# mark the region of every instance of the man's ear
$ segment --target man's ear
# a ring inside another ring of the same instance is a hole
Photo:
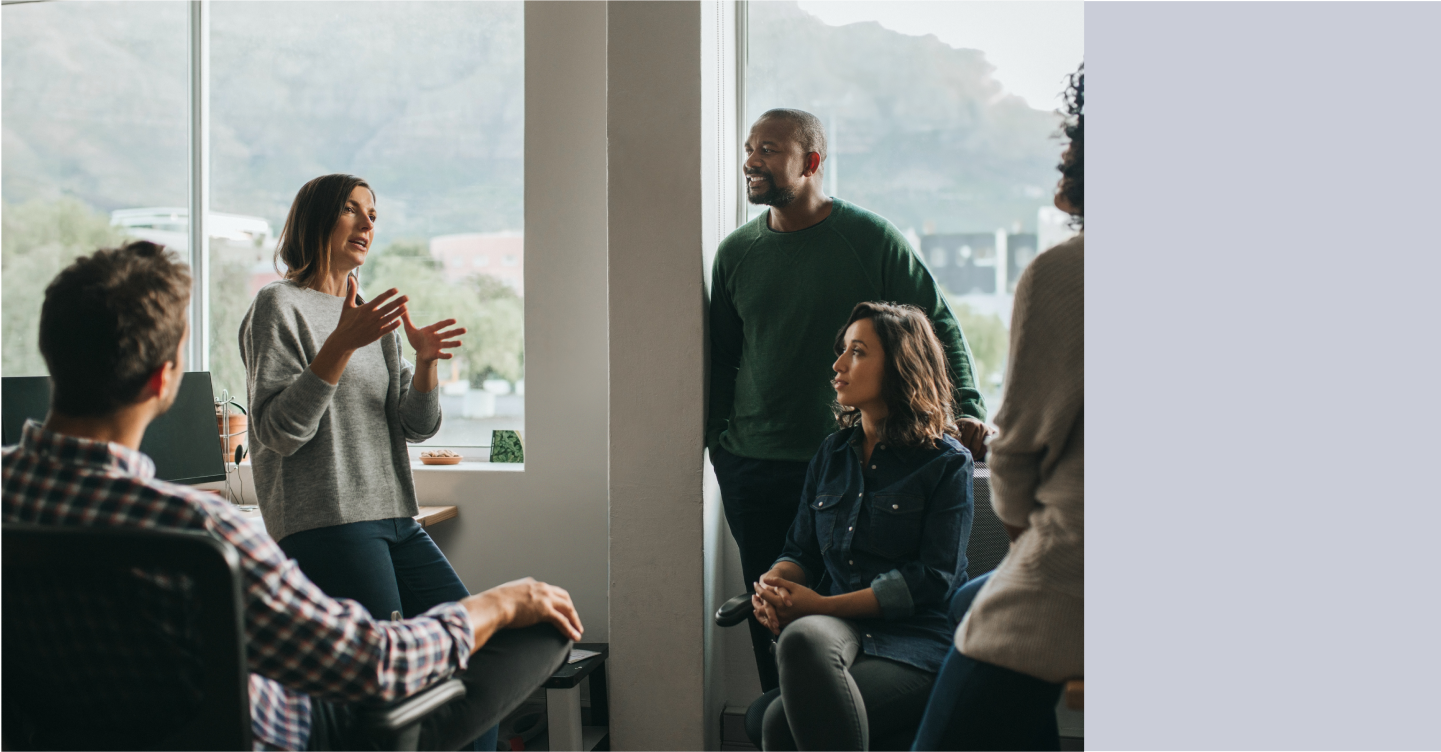
[[[821,159],[819,153],[815,152],[808,152],[806,155],[806,164],[804,176],[809,177],[817,173],[821,163]]]
[[[169,380],[179,376],[175,361],[166,361],[154,370],[146,382],[146,398],[154,397],[164,397]]]

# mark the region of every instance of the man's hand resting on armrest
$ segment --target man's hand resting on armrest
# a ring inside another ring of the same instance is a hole
[[[466,598],[460,602],[467,609],[474,631],[474,649],[480,649],[498,629],[521,628],[544,622],[553,624],[564,636],[573,641],[580,641],[584,630],[568,592],[561,588],[528,577],[501,585]]]

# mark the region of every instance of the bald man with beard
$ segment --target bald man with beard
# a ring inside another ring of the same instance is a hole
[[[738,544],[748,588],[775,563],[797,510],[809,461],[827,435],[838,429],[831,408],[835,396],[830,383],[834,339],[857,302],[878,301],[914,305],[926,312],[945,350],[962,441],[978,460],[984,457],[986,407],[975,384],[974,367],[966,340],[940,289],[901,233],[887,220],[856,205],[825,195],[820,185],[827,149],[823,125],[813,114],[793,109],[772,109],[756,120],[745,143],[747,200],[770,208],[729,235],[720,245],[714,262],[710,303],[711,371],[707,444],[722,494],[727,521]],[[770,647],[771,633],[752,618],[750,629],[763,690],[770,691],[780,684]]]

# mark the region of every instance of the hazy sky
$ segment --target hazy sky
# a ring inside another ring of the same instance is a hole
[[[920,1],[802,0],[799,7],[833,26],[873,20],[890,30],[917,36],[932,34],[953,47],[982,50],[995,69],[994,76],[1009,92],[1022,96],[1033,108],[1051,110],[1060,106],[1065,74],[1074,71],[1083,58],[1084,44],[1083,26],[1084,4],[1078,0],[1010,0]]]

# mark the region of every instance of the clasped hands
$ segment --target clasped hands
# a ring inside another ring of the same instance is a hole
[[[782,578],[772,570],[761,577],[757,583],[751,600],[756,619],[774,634],[779,635],[781,629],[793,621],[807,615],[827,613],[830,599],[801,584]]]

